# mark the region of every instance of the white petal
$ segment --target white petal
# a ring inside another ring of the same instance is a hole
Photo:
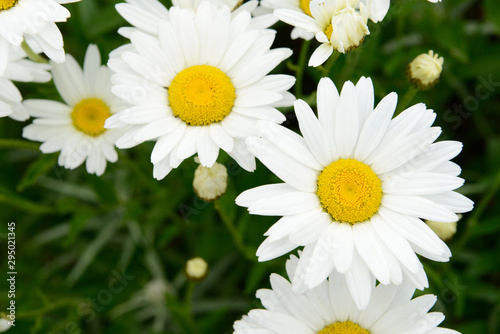
[[[310,150],[318,161],[324,166],[328,166],[332,161],[327,138],[318,120],[315,116],[313,111],[305,101],[301,100],[297,100],[294,104],[296,114],[301,132]]]
[[[358,110],[356,91],[355,86],[348,80],[344,85],[341,92],[339,102],[336,113],[335,128],[335,135],[337,148],[340,158],[346,159],[351,158],[357,141],[359,129]]]

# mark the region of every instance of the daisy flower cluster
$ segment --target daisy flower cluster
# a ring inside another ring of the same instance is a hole
[[[85,164],[87,173],[103,176],[108,163],[118,162],[117,149],[130,149],[151,141],[152,178],[162,180],[192,156],[198,165],[192,182],[195,193],[204,201],[215,201],[226,193],[230,179],[227,168],[217,160],[225,154],[246,171],[255,171],[258,161],[283,182],[261,185],[238,194],[234,204],[247,209],[251,215],[280,217],[268,230],[256,253],[259,262],[275,259],[298,249],[298,256],[292,255],[285,264],[289,280],[272,273],[271,288],[256,291],[264,309],[252,310],[233,324],[235,334],[318,334],[457,333],[437,326],[445,319],[443,313],[429,311],[437,301],[435,296],[425,295],[412,299],[415,289],[422,290],[430,286],[421,258],[441,262],[449,261],[452,252],[434,230],[447,231],[443,239],[453,236],[460,214],[472,211],[473,202],[457,191],[464,183],[460,166],[451,161],[463,150],[460,141],[438,140],[442,129],[434,125],[437,114],[422,103],[397,109],[398,95],[393,91],[376,103],[373,79],[365,76],[337,87],[330,77],[320,78],[314,93],[307,100],[288,92],[298,79],[285,73],[285,63],[292,55],[291,47],[274,47],[277,31],[271,27],[279,20],[293,26],[291,39],[317,40],[307,65],[317,67],[360,46],[370,34],[368,25],[383,20],[390,6],[390,0],[269,0],[240,2],[235,0],[173,0],[170,8],[155,0],[127,0],[116,5],[116,10],[131,26],[117,30],[128,42],[111,51],[105,66],[97,45],[89,44],[81,66],[75,57],[64,52],[62,35],[56,25],[71,16],[64,4],[79,0],[0,0],[0,117],[7,116],[17,121],[34,120],[23,128],[22,137],[40,143],[41,153],[59,153],[57,164],[71,170]],[[407,67],[411,82],[422,89],[429,89],[437,83],[445,60],[431,51],[418,57]],[[164,298],[170,287],[163,279],[153,282],[132,300],[133,309],[145,306],[156,319],[159,332],[167,320]],[[60,98],[52,101],[44,96],[24,100],[12,81],[47,82],[52,79]],[[208,264],[197,256],[185,268],[189,280],[200,281],[208,274]],[[293,106],[299,129],[290,129],[282,125]],[[41,52],[51,60],[44,63]]]

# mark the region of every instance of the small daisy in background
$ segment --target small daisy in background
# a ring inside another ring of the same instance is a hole
[[[5,66],[0,68],[0,117],[7,116],[18,121],[24,121],[28,119],[29,115],[22,104],[22,97],[20,92],[12,81],[25,82],[33,82],[42,83],[50,81],[52,76],[49,72],[50,68],[49,64],[36,63],[30,60],[26,59],[26,54],[21,47],[11,46],[7,46],[7,57],[5,60]]]
[[[458,220],[456,213],[470,212],[474,204],[468,198],[454,191],[465,182],[459,176],[461,168],[450,160],[462,151],[462,143],[454,141],[433,142],[440,136],[441,129],[432,125],[437,115],[423,104],[413,105],[392,120],[398,98],[395,93],[388,94],[374,109],[374,93],[371,79],[362,77],[356,86],[349,81],[345,83],[340,95],[330,78],[321,79],[317,93],[318,118],[303,100],[295,101],[295,111],[303,137],[279,125],[271,125],[257,137],[246,139],[250,149],[265,166],[286,183],[266,185],[245,191],[236,200],[237,204],[248,208],[251,215],[284,216],[266,232],[267,238],[256,251],[260,261],[271,260],[301,246],[305,246],[299,261],[298,270],[292,281],[297,291],[314,288],[335,271],[345,275],[348,287],[358,307],[363,309],[367,306],[375,278],[383,284],[399,284],[406,279],[419,289],[427,288],[428,282],[423,267],[415,253],[436,261],[448,261],[451,255],[449,248],[421,219],[452,223]]]
[[[257,291],[257,295],[265,309],[256,309],[252,310],[240,320],[234,323],[234,334],[279,334],[283,333],[306,334],[389,334],[411,333],[416,334],[459,334],[454,330],[437,327],[445,318],[443,314],[439,312],[428,313],[438,299],[433,295],[425,295],[412,299],[415,290],[411,285],[404,283],[399,286],[389,285],[378,285],[374,290],[366,309],[360,310],[355,304],[348,291],[347,283],[342,275],[333,275],[315,288],[300,294],[296,294],[288,280],[276,274],[272,274],[270,278],[272,289],[262,289]],[[288,277],[292,280],[298,263],[296,256],[291,256],[286,265]]]
[[[197,153],[201,164],[210,168],[216,162],[220,149],[224,150],[243,168],[250,171],[255,169],[255,158],[247,149],[245,142],[246,137],[258,134],[257,121],[261,119],[281,124],[286,117],[274,107],[290,106],[295,98],[287,90],[294,84],[295,78],[288,75],[268,75],[276,66],[292,54],[289,48],[270,49],[275,37],[275,31],[250,28],[251,14],[244,10],[233,17],[227,6],[219,7],[207,1],[201,3],[197,11],[173,7],[169,11],[169,20],[160,21],[158,38],[139,31],[132,32],[130,46],[113,53],[108,64],[115,73],[112,78],[114,93],[132,105],[106,120],[106,128],[118,128],[131,125],[131,129],[117,141],[118,148],[129,148],[150,140],[156,141],[151,157],[154,167],[153,174],[156,179],[163,179],[173,168],[177,168],[183,160]]]
[[[61,64],[52,63],[52,72],[54,79],[54,83],[64,103],[58,101],[34,99],[24,101],[24,106],[31,116],[36,118],[33,123],[25,127],[22,136],[30,140],[43,142],[39,149],[44,153],[61,152],[58,161],[59,165],[69,169],[73,169],[79,166],[85,161],[88,173],[100,175],[104,173],[107,161],[116,163],[118,156],[114,146],[116,139],[124,133],[120,130],[109,130],[104,128],[104,121],[119,109],[121,102],[111,93],[110,70],[102,64],[98,48],[94,45],[90,45],[87,50],[84,61],[83,70],[72,56],[68,54],[65,63]]]
[[[9,44],[19,46],[26,40],[30,45],[34,44],[38,47],[52,60],[58,63],[64,62],[65,58],[63,39],[62,35],[55,22],[65,22],[71,15],[69,11],[61,5],[80,1],[81,0],[2,0],[0,3],[0,64],[4,61],[7,55],[6,50]]]

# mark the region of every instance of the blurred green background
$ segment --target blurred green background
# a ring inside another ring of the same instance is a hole
[[[37,144],[21,140],[22,127],[28,124],[0,118],[0,253],[6,254],[7,222],[16,222],[17,313],[16,327],[8,333],[232,333],[232,323],[253,308],[261,307],[254,295],[257,288],[269,288],[269,273],[276,272],[284,275],[285,256],[265,263],[256,262],[255,250],[264,239],[262,235],[277,218],[252,216],[234,204],[235,197],[246,189],[278,180],[260,163],[255,173],[245,172],[224,154],[218,160],[227,166],[230,180],[227,193],[215,203],[205,203],[193,194],[192,181],[196,163],[190,158],[160,182],[153,179],[150,158],[152,142],[121,152],[119,162],[109,165],[102,178],[87,174],[84,166],[72,171],[57,166],[57,154],[41,155]],[[476,202],[476,209],[459,220],[457,235],[448,243],[454,255],[449,263],[422,260],[430,280],[430,288],[423,292],[437,294],[438,301],[434,309],[447,315],[442,326],[455,329],[465,334],[500,333],[500,196],[500,7],[495,0],[446,0],[436,5],[423,0],[394,0],[383,22],[369,25],[371,33],[358,49],[338,58],[329,74],[339,88],[345,80],[357,81],[361,76],[369,76],[374,80],[377,101],[393,90],[402,98],[409,88],[406,73],[407,64],[417,55],[432,49],[445,59],[444,69],[439,83],[431,90],[417,93],[411,104],[423,102],[438,114],[436,124],[444,128],[441,138],[464,142],[463,152],[455,160],[462,168],[466,184],[460,191]],[[115,33],[119,27],[128,25],[114,9],[115,0],[85,0],[67,6],[73,17],[60,27],[65,38],[65,49],[81,62],[89,42],[97,44],[106,63],[108,53],[128,41]],[[294,55],[274,71],[294,75],[303,43],[289,39],[291,27],[279,22],[274,27],[279,31],[275,45],[293,47]],[[185,262],[195,256],[202,256],[210,266],[209,277],[198,283],[188,282],[183,272]],[[35,85],[18,84],[25,98],[59,99],[52,83]],[[321,72],[313,68],[305,68],[300,97],[312,102]],[[7,306],[6,256],[0,256],[0,304],[3,312]],[[286,126],[297,128],[293,114],[288,108]],[[317,45],[314,40],[307,51],[307,59]]]

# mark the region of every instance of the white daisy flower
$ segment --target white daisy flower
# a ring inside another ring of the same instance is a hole
[[[246,137],[257,134],[257,120],[267,120],[278,123],[285,120],[284,115],[273,107],[293,104],[293,96],[285,91],[293,85],[295,78],[287,75],[268,75],[280,62],[291,55],[291,50],[284,48],[269,50],[275,36],[275,31],[249,29],[251,17],[245,10],[232,18],[228,7],[219,8],[209,2],[203,2],[197,11],[172,7],[169,13],[169,20],[161,20],[158,38],[137,31],[131,34],[132,45],[113,54],[108,64],[115,73],[113,77],[113,93],[134,105],[106,120],[106,127],[110,128],[134,125],[117,143],[118,148],[129,148],[148,140],[156,141],[151,157],[155,178],[162,179],[185,159],[197,153],[202,166],[211,167],[216,161],[220,148],[224,150],[246,170],[255,170],[255,159],[247,150],[244,141]]]
[[[52,63],[53,69],[54,84],[65,103],[48,100],[25,100],[24,105],[32,117],[37,117],[32,124],[24,128],[23,137],[31,140],[44,142],[39,149],[44,153],[50,153],[61,151],[58,161],[59,165],[72,170],[80,165],[86,160],[86,168],[89,173],[103,175],[107,162],[116,162],[118,157],[114,147],[117,138],[124,133],[119,130],[108,130],[104,128],[104,123],[107,118],[116,112],[121,103],[111,92],[111,72],[106,66],[102,65],[98,48],[94,45],[90,45],[87,50],[84,62],[83,71],[73,57],[68,54],[65,63],[61,64]]]
[[[81,0],[0,0],[0,64],[4,61],[7,55],[5,50],[8,44],[20,46],[24,39],[31,43],[35,42],[48,57],[56,62],[60,63],[64,62],[65,56],[63,46],[63,38],[55,22],[65,22],[70,16],[70,12],[60,4],[76,2]]]
[[[450,223],[459,219],[455,213],[471,211],[473,204],[469,199],[453,190],[461,186],[465,180],[457,177],[462,169],[450,160],[462,150],[462,143],[454,141],[434,142],[442,132],[440,128],[431,126],[437,115],[423,104],[412,106],[392,120],[398,96],[394,93],[389,94],[373,109],[374,93],[371,79],[361,78],[355,87],[350,81],[345,83],[340,95],[330,78],[322,78],[318,87],[318,119],[303,100],[295,101],[295,110],[303,137],[278,125],[264,130],[261,138],[249,138],[247,142],[252,153],[286,183],[261,186],[244,192],[235,200],[238,205],[246,207],[254,215],[284,216],[266,232],[267,238],[256,252],[260,261],[266,261],[285,254],[299,246],[305,246],[299,262],[299,270],[293,281],[297,291],[318,286],[334,269],[345,275],[349,288],[358,307],[363,308],[367,306],[372,286],[372,275],[383,284],[400,284],[405,277],[421,290],[428,285],[422,266],[415,253],[436,261],[448,261],[451,255],[447,246],[420,218]]]
[[[309,4],[311,16],[292,9],[278,9],[274,11],[275,16],[281,20],[291,25],[298,27],[315,34],[316,38],[321,44],[313,53],[309,61],[309,66],[318,66],[324,63],[336,49],[340,53],[345,53],[359,46],[369,32],[367,22],[369,15],[369,11],[363,2],[359,0],[311,0]]]
[[[121,27],[118,32],[123,36],[129,38],[132,32],[138,30],[155,36],[159,36],[159,22],[162,20],[168,20],[169,16],[169,11],[162,3],[157,0],[124,0],[127,2],[117,4],[116,9],[120,15],[135,27]],[[258,0],[251,0],[244,3],[238,0],[208,0],[215,5],[219,7],[228,6],[232,13],[233,17],[242,11],[246,11],[252,14],[253,18],[252,17],[251,28],[267,28],[274,24],[277,20],[272,13],[258,11]],[[207,0],[173,0],[173,6],[181,8],[189,8],[196,10],[202,2]]]
[[[234,334],[279,334],[283,333],[306,334],[333,334],[337,333],[360,334],[386,334],[390,333],[435,334],[450,334],[459,332],[453,330],[437,327],[445,318],[441,312],[428,312],[438,299],[433,295],[424,295],[411,300],[415,289],[408,284],[394,285],[378,285],[374,291],[365,310],[358,309],[348,291],[347,284],[342,275],[334,274],[327,280],[322,281],[320,285],[301,294],[295,294],[289,281],[277,274],[272,274],[270,278],[272,289],[262,289],[257,291],[257,295],[265,309],[256,309],[252,310],[240,320],[234,323]],[[292,281],[297,263],[297,259],[293,256],[287,262],[287,273]]]
[[[49,71],[51,65],[37,63],[30,60],[26,59],[26,54],[21,47],[11,46],[7,46],[6,50],[8,53],[4,67],[0,68],[0,117],[8,116],[14,120],[23,121],[28,119],[29,115],[22,104],[22,97],[20,92],[12,81],[27,82],[49,82],[51,78]]]

